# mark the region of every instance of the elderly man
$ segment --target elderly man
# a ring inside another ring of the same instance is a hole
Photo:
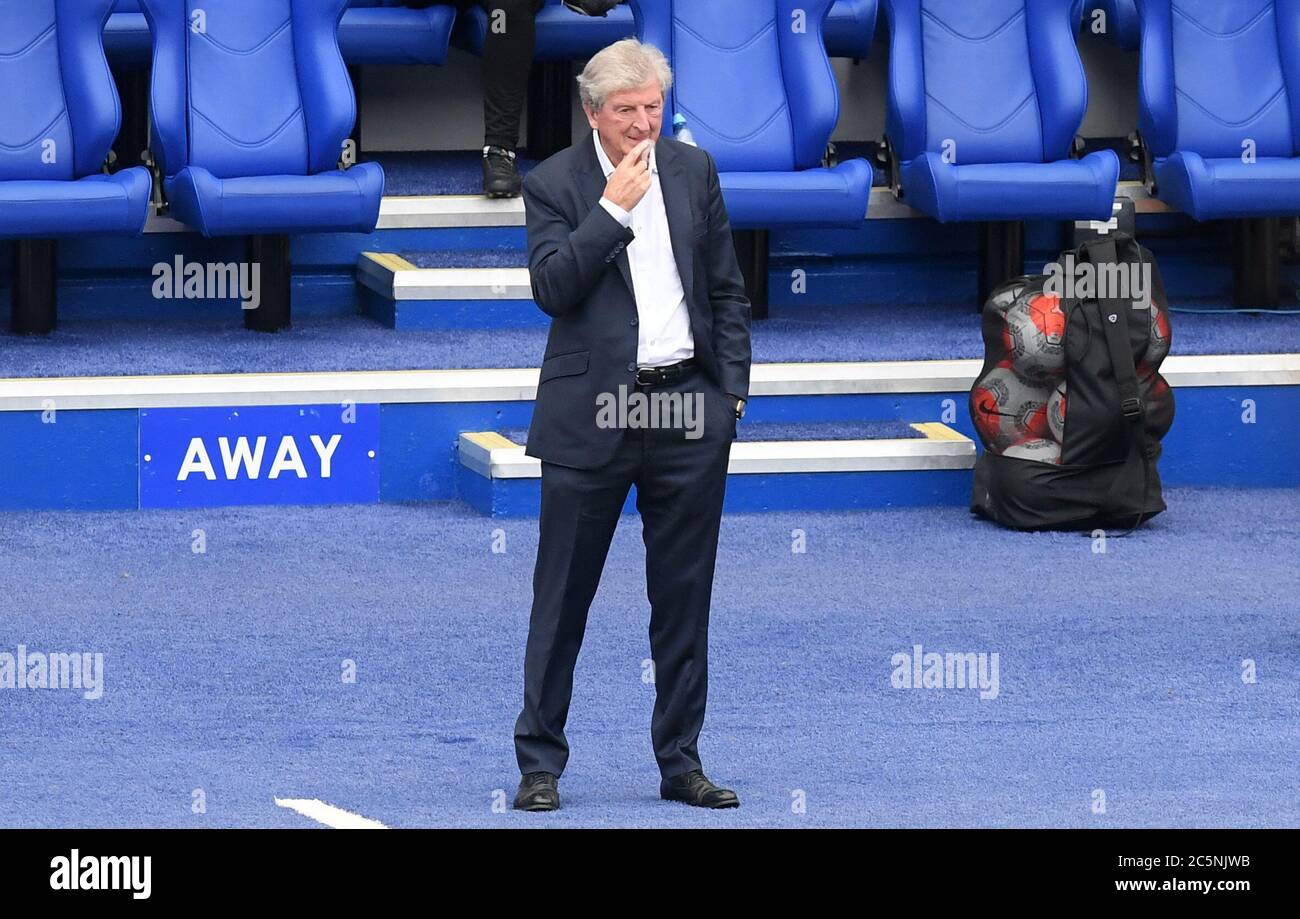
[[[579,79],[582,102],[593,133],[534,169],[524,183],[533,298],[552,320],[526,452],[542,460],[542,502],[533,604],[524,667],[524,703],[515,728],[516,757],[523,776],[514,806],[527,810],[554,810],[560,803],[557,783],[570,753],[564,732],[571,697],[575,663],[614,530],[632,485],[643,526],[656,694],[651,731],[663,798],[711,808],[739,806],[735,792],[714,785],[704,774],[697,746],[706,707],[709,610],[730,448],[748,393],[751,358],[749,310],[714,161],[705,151],[660,136],[665,98],[673,79],[662,52],[629,38],[592,57]]]

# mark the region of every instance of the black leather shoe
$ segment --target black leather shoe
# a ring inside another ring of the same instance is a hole
[[[676,801],[700,807],[716,809],[739,807],[740,802],[734,791],[716,786],[699,770],[661,780],[661,797],[666,800]]]
[[[549,811],[558,809],[560,805],[557,776],[546,772],[531,772],[523,775],[514,802],[514,809],[529,811]]]
[[[522,189],[522,180],[517,168],[514,152],[498,146],[487,146],[484,151],[483,162],[484,184],[484,194],[490,198],[512,198],[520,196]]]

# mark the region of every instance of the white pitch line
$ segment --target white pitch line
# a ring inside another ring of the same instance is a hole
[[[316,799],[287,799],[275,798],[274,802],[278,806],[293,810],[308,818],[336,829],[387,829],[384,824],[339,808]]]

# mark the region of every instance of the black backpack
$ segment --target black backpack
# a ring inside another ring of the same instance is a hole
[[[1052,275],[1017,278],[994,291],[982,311],[986,361],[969,397],[971,414],[985,450],[976,462],[971,511],[1008,527],[1025,530],[1134,528],[1165,509],[1157,466],[1162,439],[1174,423],[1173,392],[1159,371],[1172,342],[1168,305],[1161,277],[1152,255],[1127,234],[1113,233],[1062,253]]]

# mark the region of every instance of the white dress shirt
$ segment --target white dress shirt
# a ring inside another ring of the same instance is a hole
[[[674,256],[655,154],[652,146],[649,161],[651,185],[643,199],[629,212],[602,196],[600,203],[619,223],[633,230],[635,237],[627,249],[638,315],[638,343],[637,362],[639,367],[658,367],[694,357],[694,342],[680,274]],[[615,170],[600,141],[598,132],[593,131],[593,140],[603,172],[607,179]]]

